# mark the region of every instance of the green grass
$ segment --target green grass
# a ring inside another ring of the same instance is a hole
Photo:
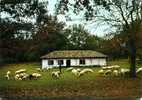
[[[94,71],[94,73],[90,73],[83,76],[79,77],[74,76],[71,72],[67,72],[65,67],[62,70],[62,74],[60,78],[59,79],[55,79],[51,77],[51,72],[54,70],[58,70],[57,68],[47,71],[39,72],[35,69],[40,67],[42,66],[38,63],[26,63],[22,64],[8,64],[0,67],[0,90],[3,92],[0,92],[1,93],[9,95],[35,95],[39,96],[44,95],[52,96],[69,95],[69,96],[74,95],[86,95],[105,96],[128,96],[133,95],[137,96],[138,95],[142,95],[142,83],[142,78],[139,77],[135,79],[120,77],[110,77],[112,76],[104,77],[100,77],[97,72],[97,71],[102,68],[98,67],[91,67]],[[29,74],[35,72],[41,73],[42,75],[41,79],[35,80],[21,80],[23,81],[14,80],[15,71],[22,68],[23,68],[27,69],[27,73]],[[111,61],[107,64],[112,65],[119,65],[124,68],[128,68],[129,66],[127,60],[118,60],[116,61]],[[12,73],[11,78],[11,80],[7,80],[3,77],[9,69]],[[142,65],[138,64],[137,66],[139,67]]]

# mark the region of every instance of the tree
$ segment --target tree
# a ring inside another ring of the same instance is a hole
[[[67,40],[67,49],[88,49],[86,48],[85,47],[87,43],[87,40],[89,36],[89,33],[85,30],[83,26],[79,25],[74,25],[70,27],[64,31],[65,36]]]
[[[105,40],[101,37],[95,36],[96,35],[91,35],[89,36],[88,36],[86,44],[86,48],[92,50],[100,51],[102,47],[102,45],[104,41]]]
[[[64,23],[58,22],[57,18],[55,17],[57,16],[51,16],[45,15],[47,16],[43,19],[41,24],[37,26],[40,26],[38,27],[37,28],[38,31],[34,32],[36,33],[32,35],[33,39],[33,43],[31,48],[30,50],[31,54],[32,52],[37,54],[34,55],[38,56],[35,58],[39,58],[43,55],[54,50],[60,50],[65,49],[66,43],[66,39],[63,33]]]
[[[58,12],[67,10],[68,11],[70,6],[71,8],[73,5],[74,11],[75,13],[79,13],[80,11],[84,10],[84,17],[88,20],[93,20],[104,23],[107,25],[110,25],[110,28],[113,29],[115,28],[116,33],[122,33],[123,36],[122,36],[125,41],[126,44],[129,51],[130,59],[130,76],[132,77],[136,77],[136,55],[137,43],[138,34],[141,35],[142,15],[142,1],[140,0],[74,0],[74,2],[72,3],[68,1],[70,0],[60,0],[57,7],[62,9],[58,9]]]
[[[0,61],[3,62],[18,61],[25,60],[26,57],[24,57],[26,52],[27,52],[30,42],[29,42],[31,39],[33,29],[35,29],[34,21],[35,21],[41,18],[41,15],[47,13],[46,6],[47,3],[45,2],[39,2],[39,0],[19,0],[21,1],[13,0],[1,0],[0,5]]]

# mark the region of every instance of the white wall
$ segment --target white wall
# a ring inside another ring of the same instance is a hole
[[[73,59],[69,60],[71,61],[71,66],[78,66],[79,64],[79,59]]]
[[[79,61],[80,63],[80,59],[70,59],[71,63],[71,66],[91,66],[96,65],[105,66],[106,64],[106,58],[95,58],[91,59],[85,59],[85,65],[80,65]],[[48,65],[48,59],[43,59],[42,62],[42,68],[53,67],[58,67],[59,65],[58,66],[58,61],[59,59],[51,59],[54,60],[54,65]],[[62,60],[63,60],[63,65],[61,66],[66,66],[66,60],[69,60],[67,59],[60,59]]]
[[[44,68],[48,67],[48,61],[45,59],[43,59],[42,62],[42,68]]]

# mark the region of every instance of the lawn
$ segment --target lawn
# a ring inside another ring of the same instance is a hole
[[[111,76],[103,77],[98,75],[97,71],[102,68],[98,67],[91,67],[94,71],[94,73],[90,73],[83,76],[79,77],[74,76],[71,72],[66,71],[66,68],[63,68],[61,77],[59,79],[55,79],[51,77],[51,72],[54,70],[58,70],[57,68],[47,71],[40,72],[35,69],[40,67],[42,66],[38,63],[21,63],[19,64],[10,64],[4,65],[0,67],[0,93],[1,95],[20,96],[71,96],[80,95],[99,96],[142,96],[142,80],[141,76],[138,77],[134,79],[123,77],[117,77]],[[27,69],[27,73],[31,74],[29,73],[37,72],[42,74],[41,78],[37,80],[21,80],[23,81],[14,80],[14,74],[16,70],[20,69],[23,68]],[[128,68],[128,64],[127,60],[118,60],[116,61],[111,61],[107,64],[112,65],[119,65],[122,67]],[[9,70],[13,73],[12,74],[11,80],[6,80],[4,77],[5,73]],[[138,64],[137,66],[139,67],[142,65]]]

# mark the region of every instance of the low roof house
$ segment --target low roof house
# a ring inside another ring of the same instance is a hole
[[[56,67],[57,67],[61,64],[63,66],[68,66],[66,67],[73,66],[91,66],[95,65],[102,66],[106,65],[106,60],[107,56],[99,52],[91,50],[63,50],[61,51],[54,51],[47,54],[41,57],[42,61],[42,68],[51,67],[51,66]]]

